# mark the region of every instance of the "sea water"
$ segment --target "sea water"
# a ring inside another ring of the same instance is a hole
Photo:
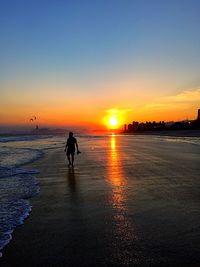
[[[0,251],[9,243],[12,237],[11,235],[16,226],[20,225],[29,214],[31,210],[31,205],[29,199],[39,192],[39,186],[36,177],[38,170],[32,169],[27,169],[24,165],[38,159],[44,155],[46,149],[50,149],[60,145],[62,146],[62,138],[58,138],[50,136],[12,136],[8,137],[0,137]],[[0,252],[0,258],[3,254]]]

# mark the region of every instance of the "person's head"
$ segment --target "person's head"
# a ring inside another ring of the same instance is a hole
[[[73,132],[69,132],[69,137],[72,137],[73,136]]]

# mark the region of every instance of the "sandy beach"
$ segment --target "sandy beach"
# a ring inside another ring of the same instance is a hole
[[[157,266],[196,267],[200,265],[200,213],[199,209],[200,199],[200,182],[199,178],[200,170],[200,147],[198,143],[154,137],[113,136],[98,138],[78,138],[82,153],[76,157],[76,163],[74,169],[68,168],[66,158],[62,148],[49,149],[43,158],[27,166],[27,168],[36,168],[41,172],[37,175],[41,192],[35,197],[31,199],[32,211],[27,220],[13,232],[13,239],[3,251],[3,256],[0,261],[2,267],[23,266],[67,266],[71,267],[78,266]]]

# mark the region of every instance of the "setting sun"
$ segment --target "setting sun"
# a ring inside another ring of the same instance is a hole
[[[107,115],[106,115],[102,118],[102,122],[109,130],[120,129],[120,127],[125,123],[126,113],[129,111],[124,109],[111,108],[107,110],[106,111]]]
[[[109,126],[110,126],[114,127],[118,125],[119,122],[118,121],[116,118],[117,117],[111,116],[113,117],[110,117],[108,122]]]

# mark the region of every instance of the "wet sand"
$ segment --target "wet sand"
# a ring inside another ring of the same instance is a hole
[[[158,131],[160,130],[154,131],[147,131],[141,132],[125,133],[128,135],[149,135],[164,136],[181,137],[200,137],[200,130],[198,129],[194,129],[196,130],[166,130]]]
[[[76,164],[74,169],[68,168],[63,150],[59,148],[48,150],[44,158],[27,167],[39,169],[40,194],[31,200],[33,207],[31,215],[24,224],[16,229],[13,235],[13,239],[3,252],[3,257],[0,262],[3,267],[16,266],[132,266],[196,267],[200,265],[200,146],[188,143],[174,142],[148,137],[142,137],[127,136],[121,137],[79,139],[80,147],[82,154],[76,157]]]

